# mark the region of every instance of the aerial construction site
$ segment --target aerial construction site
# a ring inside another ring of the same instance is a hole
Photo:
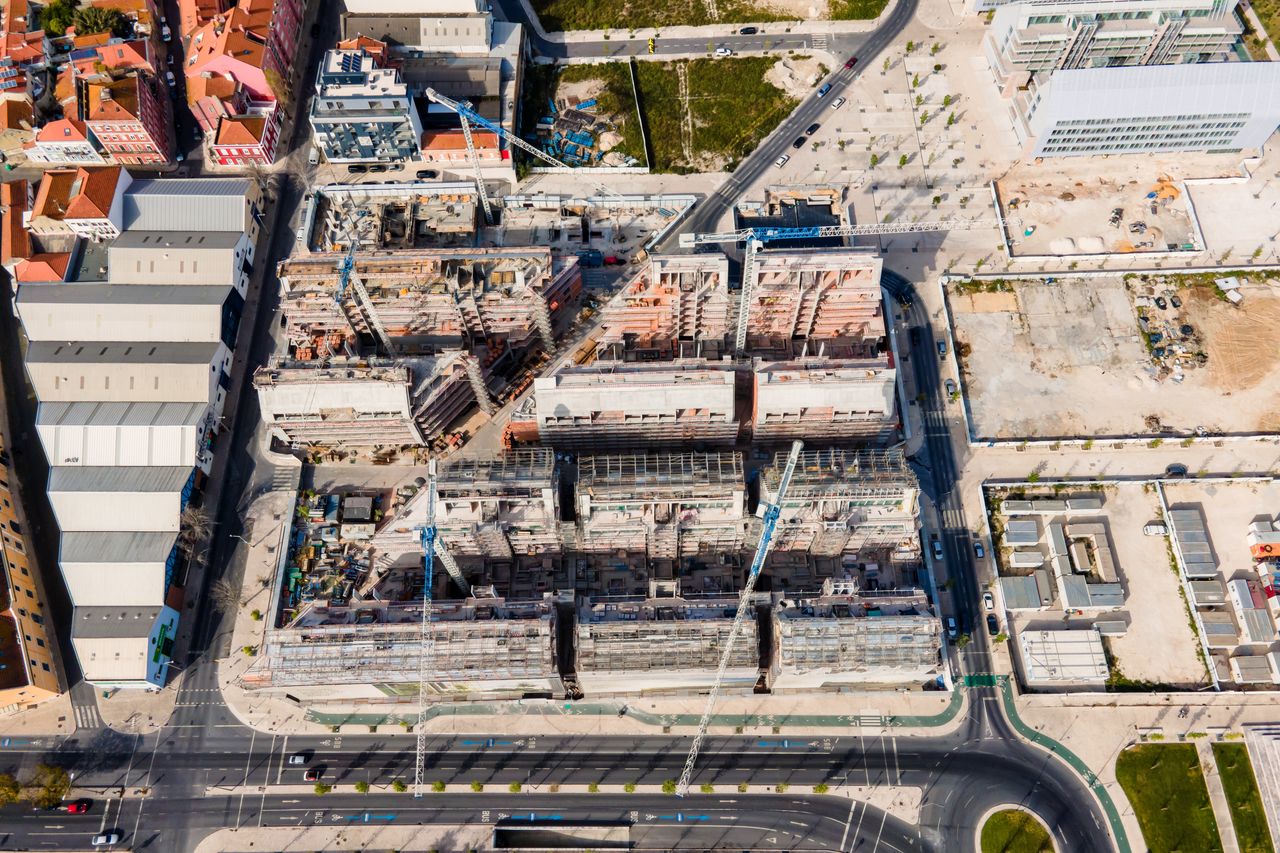
[[[918,536],[919,488],[900,447],[896,361],[886,329],[877,255],[828,243],[750,248],[744,274],[728,252],[636,256],[598,312],[580,312],[584,260],[575,247],[385,248],[302,254],[279,266],[288,354],[255,375],[263,417],[276,441],[304,452],[360,444],[424,447],[430,467],[414,468],[398,488],[303,492],[280,550],[276,595],[262,649],[244,684],[310,701],[398,702],[418,696],[418,655],[430,648],[430,694],[439,700],[705,692],[711,688],[741,603],[743,612],[722,687],[756,692],[931,685],[940,675],[941,627],[930,603]],[[461,449],[437,439],[461,418],[476,415],[502,433],[501,446]],[[745,215],[784,220],[796,199],[829,206],[832,221],[845,221],[832,193],[777,192]],[[421,629],[424,596],[433,602],[428,629]]]

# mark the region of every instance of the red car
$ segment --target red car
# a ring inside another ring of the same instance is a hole
[[[67,804],[65,808],[66,812],[72,814],[83,814],[88,812],[93,802],[87,799],[80,799]]]
[[[850,57],[843,66],[847,69],[851,69],[856,65],[857,61],[857,57]]]

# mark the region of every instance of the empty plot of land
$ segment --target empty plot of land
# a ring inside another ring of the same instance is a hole
[[[1171,277],[1167,286],[1115,278],[1041,280],[1025,279],[951,285],[948,290],[975,436],[986,439],[1047,438],[1092,438],[1161,433],[1190,434],[1198,427],[1219,434],[1270,432],[1279,429],[1280,349],[1270,344],[1280,323],[1280,298],[1264,285],[1244,285],[1239,307],[1218,297],[1212,285],[1188,287]],[[1166,307],[1143,307],[1149,326],[1141,327],[1134,296],[1143,293],[1161,295]],[[1153,342],[1149,335],[1154,328],[1166,330]],[[1171,296],[1182,304],[1174,309]]]

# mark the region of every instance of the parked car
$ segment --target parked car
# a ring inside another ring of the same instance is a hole
[[[312,768],[304,771],[303,780],[306,782],[318,782],[322,774],[320,768]]]
[[[982,598],[984,610],[989,612],[994,610],[994,600],[992,594],[989,592],[984,592]]]
[[[954,617],[946,617],[946,629],[948,638],[953,641],[958,638],[958,626]]]
[[[162,22],[161,29],[161,33],[163,42],[170,42],[172,35],[170,27],[166,24]]]
[[[937,340],[937,349],[940,359],[945,359],[947,354],[947,343],[943,340]]]
[[[388,171],[388,167],[384,164],[373,164],[368,167],[368,171],[371,173],[384,173]]]
[[[308,760],[308,755],[303,752],[297,752],[288,757],[288,764],[291,766],[301,766],[306,764]]]
[[[1166,310],[1168,307],[1168,302],[1164,297],[1158,296],[1154,298],[1154,303],[1158,309],[1162,310]]]
[[[165,78],[169,87],[172,88],[176,87],[176,79],[174,73],[171,71],[165,71]]]
[[[805,136],[800,136],[793,141],[792,146],[794,149],[798,149],[802,148],[805,144],[807,140]]]
[[[933,557],[936,562],[942,562],[944,558],[943,548],[940,541],[935,537],[931,543]]]
[[[945,380],[944,386],[948,395],[950,396],[955,394],[957,390],[956,382],[949,378]]]
[[[808,136],[815,134],[821,127],[820,123],[814,122],[806,128],[805,134]]]
[[[1178,309],[1182,307],[1182,302],[1178,296],[1174,295],[1170,295],[1169,300],[1170,305],[1175,309]]]
[[[121,837],[118,832],[113,831],[99,834],[94,836],[91,840],[91,846],[98,847],[109,846],[118,843]]]
[[[420,170],[415,173],[416,178],[421,179],[436,179],[440,174],[434,170]]]
[[[1188,473],[1186,465],[1178,463],[1174,463],[1167,466],[1165,473],[1166,477],[1177,478],[1186,477]]]
[[[984,547],[981,542],[975,540],[974,545],[975,556],[980,559],[985,558],[985,551]]]
[[[730,48],[723,47],[716,48],[713,55],[720,58],[733,56],[733,52]]]
[[[622,265],[626,262],[617,256],[610,255],[603,258],[603,264],[606,266],[613,266]]]
[[[858,61],[856,56],[851,56],[844,64],[845,69],[850,69],[854,67]]]
[[[987,629],[990,636],[996,636],[1000,633],[998,618],[993,614],[987,614],[986,621]]]
[[[833,110],[837,110],[845,104],[847,99],[843,97],[839,97],[832,103],[831,108]]]
[[[825,97],[830,91],[832,87],[832,84],[826,83],[819,88],[817,92],[817,97],[821,98]]]
[[[775,160],[774,165],[779,168],[783,166],[790,161],[790,155],[783,154]]]
[[[1161,522],[1151,522],[1144,525],[1142,531],[1144,535],[1151,536],[1163,536],[1168,535],[1168,529],[1167,525]]]
[[[92,805],[92,800],[82,798],[67,803],[65,807],[66,812],[72,814],[84,814],[88,812]]]
[[[308,163],[313,166],[318,165],[320,157],[320,152],[314,145],[310,149],[308,157]]]
[[[753,26],[748,26],[740,29],[739,32],[740,35],[754,35],[758,33],[759,29]]]

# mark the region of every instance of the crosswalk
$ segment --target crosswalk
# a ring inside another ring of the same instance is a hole
[[[94,688],[85,682],[80,682],[71,688],[70,695],[74,721],[77,730],[90,730],[103,728],[105,724],[98,710]]]
[[[300,469],[289,467],[274,467],[272,475],[272,490],[277,491],[292,491],[296,489],[299,477]]]
[[[828,39],[826,34],[814,34],[811,38],[812,47],[814,50],[825,51],[828,47]]]

